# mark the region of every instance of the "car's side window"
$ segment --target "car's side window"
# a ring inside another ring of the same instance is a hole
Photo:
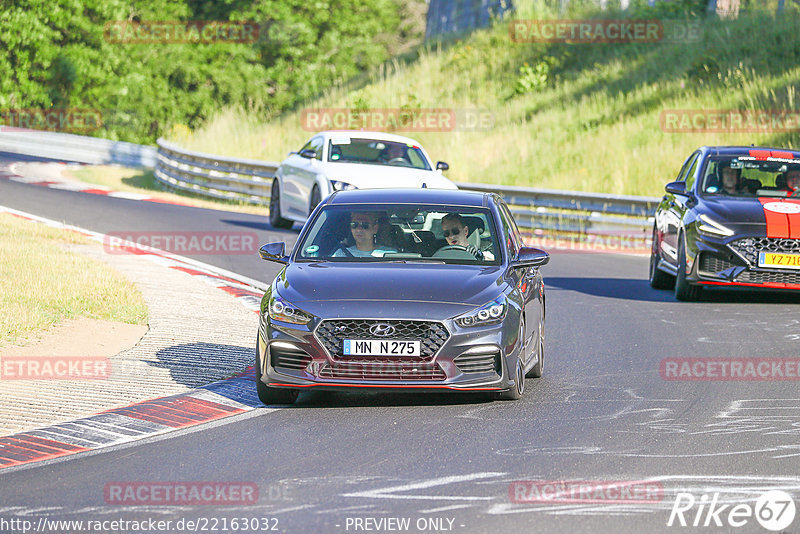
[[[503,227],[503,237],[505,247],[508,253],[509,259],[515,258],[521,245],[522,241],[513,219],[506,205],[504,204],[500,204],[501,223]]]
[[[677,177],[676,176],[676,181],[685,181],[688,173],[689,169],[696,160],[699,154],[700,153],[694,153],[687,159]]]
[[[298,153],[304,150],[308,149],[312,149],[312,144],[315,138],[310,140],[298,150]]]
[[[316,152],[316,159],[322,161],[322,156],[324,141],[322,137],[318,136],[311,139],[308,144],[308,147]]]
[[[692,163],[684,177],[686,184],[686,190],[691,191],[694,186],[695,180],[696,170],[701,159],[699,152],[694,158]]]

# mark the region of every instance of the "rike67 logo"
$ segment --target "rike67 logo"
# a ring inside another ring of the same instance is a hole
[[[678,493],[670,513],[666,526],[695,527],[715,527],[738,528],[749,524],[753,518],[765,529],[775,532],[780,531],[791,525],[795,518],[796,508],[794,500],[790,494],[780,490],[770,490],[759,496],[754,505],[743,503],[734,504],[730,503],[720,504],[720,495],[717,491],[711,497],[704,493],[698,500],[693,494],[685,492]]]

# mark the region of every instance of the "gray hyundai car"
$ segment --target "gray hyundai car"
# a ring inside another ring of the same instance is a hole
[[[507,399],[518,399],[524,393],[526,377],[541,377],[544,366],[545,291],[539,267],[550,261],[547,252],[525,246],[509,208],[497,194],[455,190],[413,189],[337,191],[321,202],[305,223],[292,253],[287,257],[285,243],[270,243],[260,247],[261,258],[285,265],[262,298],[255,361],[258,396],[266,404],[292,404],[303,389],[356,390],[363,388],[426,391],[481,392]]]

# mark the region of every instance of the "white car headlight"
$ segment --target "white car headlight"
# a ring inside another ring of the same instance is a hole
[[[455,321],[458,326],[463,327],[483,326],[501,322],[507,313],[507,304],[504,294],[500,297],[456,318]]]
[[[314,317],[294,306],[273,292],[269,302],[268,314],[271,319],[287,323],[307,325]]]
[[[357,187],[349,183],[342,181],[335,180],[331,180],[331,184],[334,191],[347,190],[352,190],[357,189]]]
[[[716,222],[705,214],[701,214],[698,218],[701,223],[697,227],[699,232],[702,234],[718,237],[728,237],[733,236],[735,232],[720,223]]]

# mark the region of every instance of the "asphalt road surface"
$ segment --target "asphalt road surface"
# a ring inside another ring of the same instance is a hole
[[[223,521],[248,519],[246,531],[317,532],[676,532],[768,532],[754,516],[728,517],[735,504],[755,509],[757,497],[772,488],[800,497],[800,393],[797,380],[713,381],[664,380],[659,370],[664,358],[799,358],[800,296],[775,293],[713,292],[700,303],[677,303],[669,292],[652,290],[646,280],[647,258],[589,253],[556,253],[543,271],[547,290],[546,367],[544,378],[529,380],[523,400],[515,402],[489,401],[479,396],[407,393],[399,394],[303,392],[294,406],[275,410],[260,409],[195,428],[96,452],[0,472],[0,531],[18,532],[2,519],[139,520],[171,521],[169,532],[189,532],[185,520],[201,520],[195,531],[232,532],[243,528]],[[255,231],[262,242],[284,240],[290,249],[299,230],[273,230],[265,217],[135,201],[50,189],[0,180],[0,204],[97,231]],[[259,487],[258,503],[227,506],[122,506],[106,504],[104,487],[119,481],[158,482],[205,481],[253,483]],[[592,501],[585,491],[577,503],[541,499],[548,482],[622,484],[640,480],[647,493],[612,494],[608,487]],[[265,282],[279,270],[253,255],[213,255],[194,258]],[[769,500],[758,503],[764,520],[776,503]],[[782,530],[800,532],[800,517]],[[143,528],[111,530],[107,532],[157,531]],[[672,513],[677,498],[683,515]],[[734,529],[727,521],[745,521]]]

